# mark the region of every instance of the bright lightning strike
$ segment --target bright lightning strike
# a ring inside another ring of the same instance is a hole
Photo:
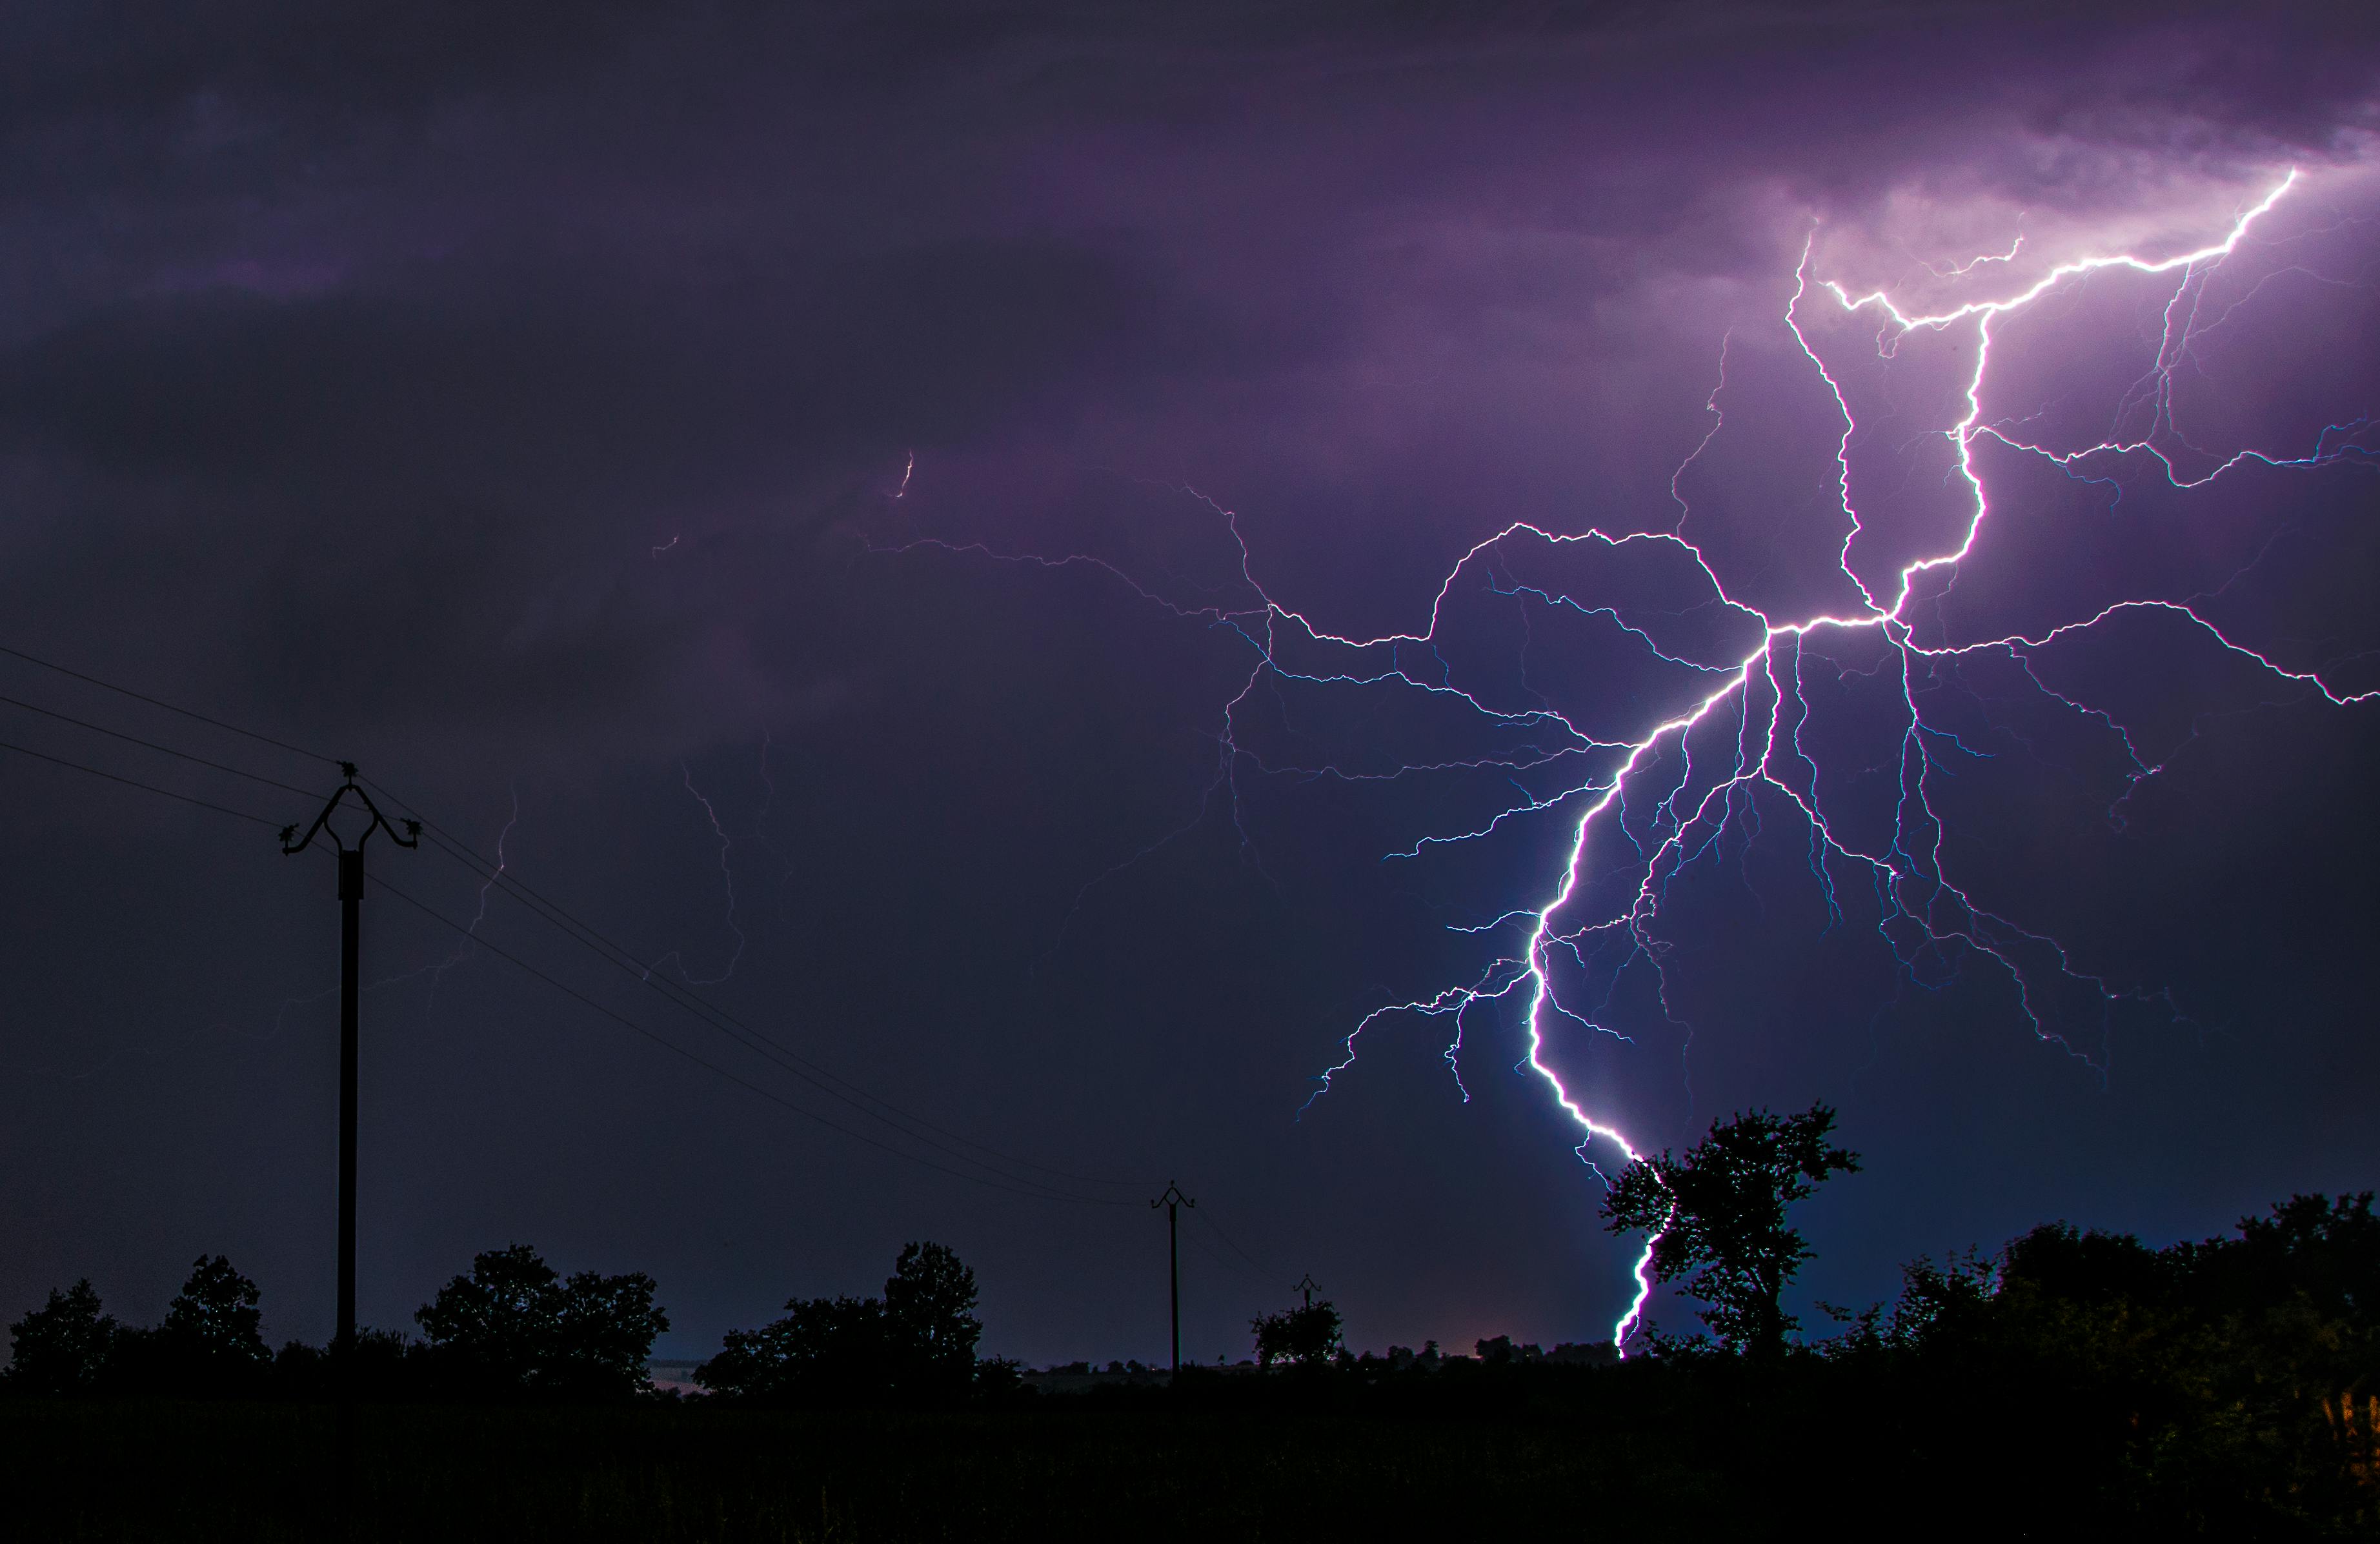
[[[1433,771],[1499,770],[1512,777],[1567,764],[1590,769],[1549,793],[1528,791],[1490,818],[1389,856],[1414,859],[1431,845],[1472,841],[1536,812],[1573,808],[1558,874],[1543,899],[1463,931],[1515,938],[1514,946],[1458,984],[1366,1014],[1345,1039],[1345,1057],[1320,1076],[1319,1099],[1373,1025],[1397,1015],[1452,1021],[1447,1059],[1457,1074],[1465,1014],[1487,1003],[1525,1002],[1526,1068],[1544,1083],[1580,1134],[1577,1155],[1593,1168],[1598,1145],[1631,1162],[1640,1155],[1614,1117],[1591,1112],[1546,1056],[1552,1020],[1624,1040],[1606,1021],[1622,972],[1644,966],[1670,1014],[1656,925],[1671,881],[1735,826],[1758,827],[1754,795],[1787,801],[1808,829],[1810,868],[1836,918],[1840,877],[1864,878],[1879,906],[1878,929],[1906,976],[1940,975],[1969,958],[2001,973],[2034,1035],[2061,1044],[2039,1002],[2052,979],[2094,994],[2103,1008],[2137,996],[2079,968],[2064,945],[1982,906],[1945,870],[1947,829],[1932,781],[1945,754],[1977,754],[1929,719],[1920,698],[1930,671],[1969,656],[2008,659],[2051,699],[2106,726],[2131,758],[2130,787],[2155,774],[2115,716],[2040,684],[2030,656],[2052,643],[2134,611],[2176,618],[2262,671],[2344,706],[2380,694],[2340,690],[2315,671],[2291,670],[2227,634],[2187,600],[2128,599],[2057,627],[1965,643],[1923,642],[1912,609],[1921,579],[1947,580],[1983,538],[1993,506],[1974,450],[1985,440],[2074,469],[2096,459],[2148,455],[2176,488],[2199,487],[2240,464],[2311,468],[2364,456],[2358,425],[2326,430],[2311,453],[2289,459],[2245,449],[2186,477],[2168,452],[2184,442],[2173,419],[2170,376],[2187,353],[2209,277],[2300,180],[2293,169],[2211,243],[2170,256],[2099,255],[2060,263],[2010,295],[1923,314],[1903,310],[1890,295],[1813,282],[1807,245],[1781,320],[1841,415],[1835,457],[1842,539],[1834,558],[1858,603],[1840,612],[1779,619],[1730,591],[1686,528],[1694,517],[1678,481],[1724,430],[1725,343],[1706,432],[1670,481],[1680,517],[1669,531],[1563,533],[1517,521],[1467,549],[1441,581],[1423,631],[1359,638],[1330,633],[1264,590],[1234,514],[1207,501],[1229,531],[1248,603],[1179,603],[1099,556],[1017,554],[927,538],[906,543],[1041,567],[1104,570],[1169,613],[1238,635],[1254,655],[1247,676],[1223,708],[1217,772],[1200,812],[1220,796],[1239,819],[1239,768],[1354,782]],[[1862,579],[1853,551],[1870,532],[1852,497],[1852,455],[1861,430],[1850,393],[1805,331],[1805,307],[1827,296],[1844,316],[1877,318],[1876,352],[1888,359],[1915,335],[1958,334],[1973,344],[1959,419],[1943,431],[1963,513],[1938,549],[1900,563],[1882,585]],[[1996,323],[2107,270],[2174,280],[2155,360],[2141,395],[2149,426],[2079,451],[2055,453],[1983,418]],[[1549,705],[1500,706],[1460,686],[1439,643],[1450,600],[1469,575],[1493,592],[1593,621],[1701,682],[1684,708],[1622,738],[1597,736]],[[1463,707],[1520,747],[1478,758],[1402,764],[1385,772],[1336,764],[1282,765],[1240,738],[1254,698],[1268,680],[1315,687],[1388,687]],[[1889,831],[1860,834],[1829,811],[1817,755],[1804,738],[1814,712],[1804,666],[1824,646],[1860,634],[1876,641],[1900,729]],[[1688,568],[1709,613],[1729,618],[1744,642],[1708,661],[1662,644],[1619,611],[1509,577],[1514,547],[1660,559]],[[1632,1270],[1637,1290],[1612,1331],[1621,1350],[1640,1326],[1652,1290],[1649,1239]],[[2022,239],[1934,275],[1961,277],[2013,264]],[[1621,877],[1616,884],[1587,869],[1591,850]],[[1572,973],[1603,988],[1582,996],[1564,983]]]

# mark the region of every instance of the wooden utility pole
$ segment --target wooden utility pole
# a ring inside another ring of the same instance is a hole
[[[1172,1373],[1178,1380],[1180,1364],[1178,1254],[1178,1207],[1196,1207],[1196,1201],[1181,1191],[1177,1184],[1170,1181],[1167,1189],[1160,1198],[1150,1202],[1152,1209],[1162,1206],[1167,1210],[1169,1227],[1169,1267]]]

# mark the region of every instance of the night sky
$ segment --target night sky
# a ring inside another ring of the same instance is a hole
[[[1973,503],[1952,441],[1976,358],[1972,321],[1891,340],[1823,286],[1925,312],[2016,295],[2066,261],[2207,248],[2296,167],[2301,177],[2219,264],[2071,279],[1997,322],[1972,457],[1992,507],[1966,559],[1915,586],[1899,650],[1868,626],[1805,641],[1803,772],[1709,806],[1623,946],[1561,952],[1544,1056],[1595,1117],[1658,1149],[1740,1107],[1831,1101],[1867,1167],[1810,1203],[1803,1307],[1888,1295],[1900,1263],[2063,1218],[2165,1240],[2212,1234],[2292,1191],[2368,1188],[2380,1174],[2373,773],[2380,689],[2374,432],[2380,403],[2380,53],[2366,8],[1767,6],[18,6],[0,34],[0,644],[302,748],[275,748],[0,654],[0,695],[308,790],[277,789],[0,703],[0,740],[261,817],[259,824],[0,751],[0,1315],[86,1274],[119,1315],[153,1321],[197,1254],[224,1252],[261,1284],[270,1338],[331,1329],[338,923],[331,860],[277,850],[355,760],[378,789],[507,870],[374,845],[374,875],[581,996],[575,999],[380,890],[366,909],[361,1318],[395,1328],[476,1250],[531,1241],[561,1268],[652,1272],[682,1356],[802,1295],[876,1290],[905,1239],[949,1242],[979,1271],[986,1349],[1031,1361],[1164,1356],[1164,1182],[1183,1184],[1184,1356],[1246,1355],[1246,1321],[1311,1271],[1359,1345],[1600,1340],[1630,1299],[1633,1246],[1600,1234],[1581,1133],[1526,1063],[1525,990],[1444,1016],[1385,1014],[1344,1044],[1372,1011],[1488,982],[1560,883],[1575,825],[1634,739],[1699,701],[1774,622],[1852,614],[1910,562],[1957,548]],[[1740,751],[1745,699],[1651,752],[1578,880],[1599,905]],[[540,922],[506,893],[516,878],[730,1015],[743,1044]],[[1822,861],[1790,788],[1815,789],[1837,838],[1920,877],[1914,921],[1852,863]],[[2149,600],[2039,649],[1986,650]]]

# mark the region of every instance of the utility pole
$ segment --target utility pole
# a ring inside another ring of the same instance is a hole
[[[1313,1282],[1308,1271],[1302,1278],[1300,1283],[1293,1284],[1292,1290],[1301,1291],[1305,1308],[1310,1309],[1313,1302],[1313,1294],[1320,1289],[1319,1284]]]
[[[1170,1181],[1163,1195],[1149,1203],[1153,1209],[1162,1206],[1167,1210],[1169,1227],[1169,1265],[1172,1373],[1177,1380],[1180,1366],[1178,1254],[1178,1207],[1196,1207],[1196,1201],[1181,1191],[1177,1184]]]
[[[375,832],[385,832],[399,847],[418,847],[420,822],[406,819],[402,835],[391,826],[358,783],[355,763],[342,761],[345,783],[334,792],[301,839],[295,825],[284,827],[279,835],[285,855],[296,855],[324,835],[337,851],[337,893],[342,911],[339,1167],[336,1264],[336,1329],[332,1349],[332,1368],[339,1413],[340,1481],[343,1498],[351,1493],[353,1431],[357,1210],[360,908],[364,880],[364,845]],[[330,825],[331,818],[352,795],[368,819],[351,843]]]

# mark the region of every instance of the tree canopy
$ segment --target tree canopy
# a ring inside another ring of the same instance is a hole
[[[63,1292],[52,1288],[42,1307],[31,1310],[11,1325],[12,1356],[7,1375],[10,1385],[24,1392],[50,1394],[73,1393],[95,1387],[105,1371],[118,1330],[117,1320],[103,1312],[100,1297],[87,1278]]]
[[[156,1333],[177,1356],[228,1368],[256,1368],[268,1361],[271,1356],[261,1332],[261,1293],[256,1283],[237,1270],[224,1255],[199,1258],[179,1293],[172,1301]]]
[[[982,1329],[973,1311],[978,1297],[973,1271],[945,1245],[912,1242],[901,1253],[880,1297],[789,1298],[784,1316],[756,1330],[728,1331],[721,1353],[695,1370],[695,1381],[710,1391],[734,1398],[808,1403],[943,1400],[967,1391],[978,1374],[977,1349]]]
[[[584,1270],[563,1280],[529,1246],[517,1245],[476,1255],[470,1274],[455,1276],[415,1317],[433,1358],[451,1381],[480,1390],[585,1397],[632,1392],[650,1388],[646,1364],[655,1337],[669,1327],[666,1313],[653,1305],[657,1283],[642,1271],[610,1276]]]
[[[1334,1305],[1327,1297],[1251,1320],[1257,1362],[1264,1367],[1279,1362],[1303,1366],[1320,1366],[1328,1363],[1342,1351],[1342,1318]]]
[[[1681,1157],[1666,1152],[1632,1162],[1612,1184],[1602,1209],[1609,1233],[1648,1232],[1654,1235],[1651,1268],[1663,1283],[1685,1278],[1684,1291],[1706,1305],[1700,1315],[1715,1335],[1731,1350],[1767,1356],[1778,1353],[1798,1321],[1782,1308],[1782,1292],[1810,1254],[1801,1234],[1785,1223],[1787,1208],[1811,1196],[1831,1174],[1859,1170],[1858,1155],[1828,1143],[1836,1112],[1821,1102],[1799,1114],[1781,1116],[1761,1109],[1714,1121],[1707,1135]]]

